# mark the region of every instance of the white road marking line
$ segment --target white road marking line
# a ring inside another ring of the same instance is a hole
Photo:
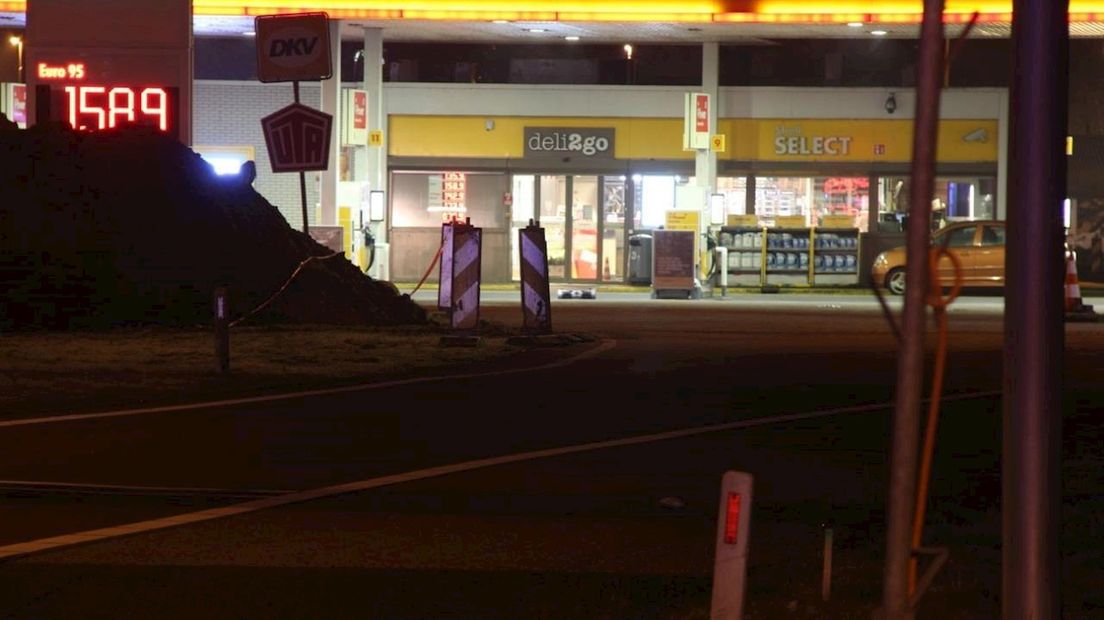
[[[194,524],[312,500],[508,464],[598,450],[637,445],[737,429],[799,421],[845,414],[866,413],[891,409],[892,403],[871,404],[757,418],[569,446],[538,450],[433,467],[253,500],[233,505],[129,524],[51,537],[0,547],[0,560],[15,558],[35,553],[128,535],[161,530],[182,525]],[[981,398],[999,395],[1000,391],[993,391],[943,396],[943,403]]]
[[[485,372],[462,373],[432,377],[421,377],[333,388],[327,388],[297,392],[195,403],[152,407],[83,414],[73,414],[0,421],[0,428],[62,423],[74,421],[174,412],[286,400],[381,389],[414,384],[497,376],[544,370],[561,367],[604,353],[617,345],[617,340],[605,340],[599,346],[574,356],[546,364],[531,367]]]
[[[214,495],[263,495],[271,496],[295,492],[295,489],[243,489],[200,487],[177,487],[130,485],[51,481],[13,480],[0,480],[0,490],[22,490],[127,493],[170,495],[176,494],[197,495],[207,494]]]

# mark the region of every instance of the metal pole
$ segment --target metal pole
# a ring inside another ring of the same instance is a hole
[[[299,175],[299,179],[301,203],[301,209],[303,233],[309,235],[308,211],[305,172],[300,170]],[[293,87],[294,103],[300,103],[300,87],[298,81],[293,81]]]
[[[1068,0],[1015,0],[1012,35],[1014,67],[1011,113],[1011,135],[1006,258],[1002,494],[1003,532],[1002,582],[1002,616],[1007,619],[1055,619],[1060,617],[1058,535],[1060,502],[1061,398],[1064,346],[1062,201],[1066,190],[1066,161],[1064,143],[1067,127],[1068,49]]]
[[[228,290],[226,286],[216,287],[214,294],[213,321],[215,341],[216,367],[217,372],[224,373],[229,371],[230,361],[229,338],[229,309]]]
[[[913,145],[912,178],[908,220],[906,261],[908,266],[897,377],[896,407],[893,428],[888,497],[886,557],[882,611],[886,620],[911,620],[914,616],[908,584],[908,566],[912,551],[910,537],[915,498],[920,409],[924,372],[925,299],[929,290],[928,257],[930,241],[930,221],[943,56],[943,39],[942,24],[943,0],[925,0],[921,30]]]

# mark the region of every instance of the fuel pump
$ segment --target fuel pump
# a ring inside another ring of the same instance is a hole
[[[372,231],[372,223],[364,223],[361,229],[362,236],[363,250],[366,256],[365,260],[362,263],[362,269],[365,274],[369,273],[373,266],[375,260],[376,254],[375,237]]]

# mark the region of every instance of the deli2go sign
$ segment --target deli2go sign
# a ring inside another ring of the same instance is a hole
[[[332,64],[328,14],[319,12],[298,14],[257,16],[255,23],[258,78],[261,82],[309,81],[327,79],[332,76]]]

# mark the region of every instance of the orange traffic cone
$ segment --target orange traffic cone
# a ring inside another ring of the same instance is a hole
[[[1073,258],[1072,254],[1067,254],[1067,265],[1065,281],[1065,309],[1067,312],[1074,311],[1080,308],[1082,304],[1081,294],[1079,284],[1076,268],[1076,264]]]
[[[1065,281],[1065,308],[1067,320],[1095,320],[1097,316],[1091,306],[1085,305],[1082,300],[1075,260],[1072,253],[1067,253],[1067,267]]]

